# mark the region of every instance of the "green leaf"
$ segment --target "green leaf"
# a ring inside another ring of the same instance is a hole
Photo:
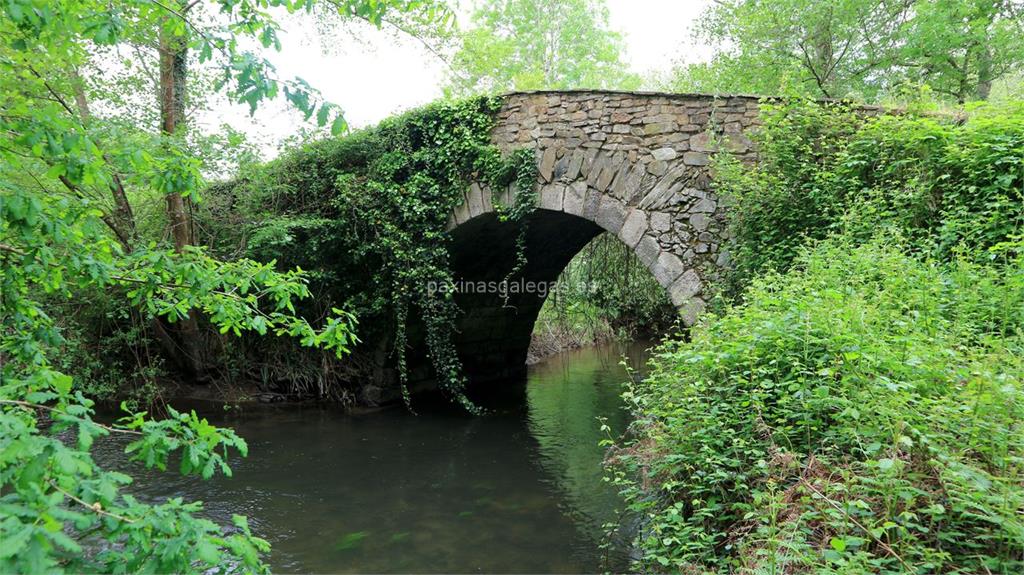
[[[829,542],[831,547],[840,553],[846,550],[847,545],[845,540],[839,537],[832,537]]]
[[[32,525],[22,525],[12,533],[0,539],[0,559],[6,559],[14,556],[23,550],[31,537],[34,530]],[[10,533],[6,527],[4,532]]]

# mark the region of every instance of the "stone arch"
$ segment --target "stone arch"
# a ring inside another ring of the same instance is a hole
[[[746,162],[754,162],[755,154],[746,131],[758,124],[759,97],[616,92],[565,91],[517,93],[505,96],[490,139],[507,151],[521,147],[533,147],[537,163],[539,208],[572,214],[596,223],[631,247],[667,291],[689,325],[703,311],[705,287],[718,278],[718,270],[728,265],[728,257],[723,251],[726,208],[714,192],[709,171],[710,153],[723,145]],[[451,215],[450,228],[475,215],[491,211],[495,201],[509,206],[515,201],[512,189],[502,190],[497,194],[475,183],[466,192],[466,201]]]
[[[704,173],[691,171],[684,162],[668,165],[660,177],[650,178],[643,173],[644,167],[619,158],[604,162],[600,155],[595,155],[591,168],[584,164],[580,173],[553,171],[552,180],[538,183],[537,211],[561,213],[593,223],[602,231],[613,234],[637,255],[680,310],[685,323],[690,326],[704,308],[703,298],[705,281],[717,277],[717,270],[728,263],[727,256],[720,250],[724,240],[724,210],[715,194],[706,189]],[[452,234],[474,219],[497,213],[496,204],[511,207],[515,205],[515,192],[512,186],[496,193],[487,186],[473,183],[465,193],[465,200],[449,217],[448,229]],[[587,174],[604,173],[595,178]]]
[[[553,281],[568,262],[588,241],[603,231],[614,234],[634,252],[668,294],[687,326],[695,322],[705,307],[705,295],[729,260],[724,251],[726,207],[714,192],[709,171],[710,153],[724,145],[746,161],[753,161],[752,142],[743,132],[757,123],[757,98],[596,92],[541,92],[506,95],[490,138],[506,151],[529,146],[535,149],[537,209],[529,218],[525,280]],[[544,298],[514,297],[509,303],[477,294],[456,294],[463,315],[455,341],[471,380],[501,378],[523,367],[533,325]],[[449,217],[450,250],[457,280],[498,281],[512,268],[514,225],[497,219],[495,205],[515,206],[515,184],[497,191],[475,182],[465,190],[465,199]]]
[[[745,162],[755,160],[751,141],[744,132],[757,123],[759,98],[579,91],[506,94],[491,134],[491,141],[506,152],[528,147],[535,151],[537,208],[527,219],[526,264],[521,281],[553,282],[575,254],[603,230],[614,235],[634,251],[680,311],[683,322],[691,326],[704,309],[707,292],[727,265],[725,216],[727,208],[715,193],[709,171],[710,153],[725,145]],[[545,297],[516,294],[510,297],[457,291],[455,296],[462,313],[454,339],[470,381],[504,378],[523,370],[533,326]],[[514,267],[516,224],[498,219],[496,206],[515,206],[515,184],[496,191],[481,183],[469,184],[463,201],[449,216],[450,253],[456,282],[499,282]]]
[[[466,202],[450,217],[449,228],[452,267],[458,287],[456,298],[462,312],[455,338],[467,375],[475,382],[511,377],[522,371],[537,316],[548,294],[546,288],[533,293],[496,293],[474,287],[503,281],[515,264],[520,225],[500,220],[494,202],[509,206],[514,205],[515,193],[505,189],[497,196],[486,186],[473,184],[466,193]],[[526,266],[509,287],[551,286],[578,251],[603,231],[613,234],[636,254],[681,311],[683,321],[691,325],[704,308],[703,295],[704,280],[696,267],[687,267],[679,256],[659,243],[652,232],[652,219],[658,219],[661,212],[632,207],[612,196],[598,194],[581,179],[571,183],[549,182],[538,187],[538,208],[528,217],[525,244]],[[700,194],[689,201],[703,214],[714,202]]]

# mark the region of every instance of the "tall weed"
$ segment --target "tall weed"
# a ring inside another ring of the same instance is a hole
[[[945,261],[908,255],[912,240],[886,234],[861,243],[857,238],[834,237],[802,250],[788,273],[769,272],[752,281],[741,304],[709,319],[686,340],[666,344],[658,351],[649,379],[631,385],[626,395],[638,417],[630,440],[614,454],[613,467],[633,510],[646,518],[639,542],[645,567],[657,570],[775,573],[805,571],[832,573],[1021,573],[1024,566],[1024,259],[995,267],[964,256]]]

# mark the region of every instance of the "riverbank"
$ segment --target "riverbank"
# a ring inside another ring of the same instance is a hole
[[[981,110],[958,125],[910,115],[861,121],[842,110],[813,104],[787,104],[767,115],[759,166],[718,164],[719,185],[733,195],[734,299],[706,315],[687,340],[669,341],[656,351],[649,378],[632,384],[625,394],[636,421],[609,459],[609,470],[643,525],[634,570],[642,572],[722,573],[1024,573],[1024,239],[1020,234],[1024,156],[1024,117],[1020,108]]]
[[[693,341],[667,343],[656,353],[650,377],[627,391],[637,423],[613,459],[632,509],[644,518],[649,530],[639,541],[643,565],[651,569],[763,572],[766,568],[786,572],[814,566],[827,572],[855,573],[966,572],[1018,573],[1024,570],[1021,513],[1024,509],[1024,383],[1024,342],[1020,310],[1024,308],[1024,268],[1000,271],[965,264],[937,265],[902,255],[903,246],[880,243],[859,247],[832,241],[800,260],[800,271],[756,285],[744,306],[709,321],[693,333]]]
[[[625,313],[617,317],[610,310],[580,297],[568,304],[551,301],[545,303],[536,321],[526,361],[527,365],[532,365],[554,355],[568,351],[593,346],[634,341],[650,341],[660,339],[673,317],[669,312],[636,318]]]
[[[616,333],[607,321],[602,318],[576,318],[574,322],[566,318],[539,318],[532,335],[526,363],[532,365],[556,354],[589,346],[618,341],[625,339]]]

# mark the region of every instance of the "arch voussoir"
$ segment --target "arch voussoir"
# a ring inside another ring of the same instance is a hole
[[[566,186],[563,183],[556,182],[545,185],[539,190],[538,208],[554,211],[562,211],[563,207],[563,198]]]
[[[710,155],[721,145],[747,162],[755,160],[755,151],[746,131],[758,124],[759,99],[755,97],[576,91],[518,93],[506,95],[492,132],[492,141],[506,151],[532,146],[537,165],[537,207],[541,210],[566,214],[585,220],[612,234],[632,249],[664,289],[686,324],[693,324],[706,307],[704,297],[730,259],[725,251],[725,206],[715,196],[709,171]],[[515,183],[494,193],[486,186],[472,183],[466,191],[466,201],[449,217],[449,230],[495,210],[495,204],[512,207],[516,198]],[[561,231],[555,227],[544,243],[558,242]]]

